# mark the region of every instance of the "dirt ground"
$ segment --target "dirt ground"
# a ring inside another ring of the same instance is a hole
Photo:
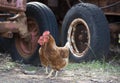
[[[44,71],[44,68],[42,67],[34,67],[33,65],[30,71],[27,70],[25,69],[31,67],[30,65],[21,64],[13,62],[11,62],[11,58],[7,56],[6,58],[4,55],[0,55],[0,83],[120,83],[120,74],[114,74],[114,71],[112,75],[107,72],[103,73],[100,73],[104,71],[102,69],[98,70],[91,70],[83,68],[79,68],[71,70],[69,70],[65,69],[61,71],[58,73],[58,77],[54,78],[56,77],[46,78],[46,76],[47,76]]]

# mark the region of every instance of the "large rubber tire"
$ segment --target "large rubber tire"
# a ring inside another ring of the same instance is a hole
[[[10,46],[10,40],[8,38],[4,38],[0,37],[0,53],[8,53],[8,49]]]
[[[56,19],[52,11],[45,5],[41,3],[35,2],[29,2],[28,4],[27,2],[27,6],[26,13],[27,19],[34,19],[34,21],[35,21],[37,25],[35,26],[38,26],[39,33],[37,33],[37,36],[40,36],[45,30],[49,30],[55,39],[58,45],[59,41],[57,38],[58,38],[58,28]],[[11,46],[9,52],[10,50],[11,57],[12,55],[13,60],[21,61],[25,63],[36,64],[37,64],[36,61],[39,60],[39,55],[38,50],[40,46],[37,44],[37,46],[33,48],[35,49],[34,52],[35,53],[29,54],[31,55],[27,54],[26,53],[25,58],[20,52],[17,48],[16,46],[19,46],[17,45],[16,44],[16,35],[15,35],[11,42]],[[32,25],[29,26],[28,24],[28,30],[29,28],[31,26],[34,26]],[[26,57],[25,59],[26,55],[28,56],[27,59]],[[38,39],[40,37],[37,37],[37,41]],[[37,42],[36,40],[35,45]],[[22,39],[21,40],[22,42]],[[31,40],[32,42],[32,39]],[[34,42],[34,39],[33,40]]]
[[[106,56],[109,50],[110,39],[110,35],[109,30],[108,23],[104,14],[101,10],[101,9],[96,6],[92,4],[86,3],[80,3],[75,5],[67,12],[67,14],[65,16],[62,27],[62,45],[65,45],[66,41],[69,41],[70,43],[70,49],[71,53],[70,56],[70,60],[76,62],[87,61],[100,59]]]

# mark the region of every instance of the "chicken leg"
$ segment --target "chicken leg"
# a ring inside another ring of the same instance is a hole
[[[52,69],[46,78],[50,78],[51,77],[53,72],[55,71]]]
[[[56,71],[55,76],[56,78],[58,75],[58,71]]]
[[[46,67],[45,72],[46,70],[45,74],[48,74],[48,67]]]

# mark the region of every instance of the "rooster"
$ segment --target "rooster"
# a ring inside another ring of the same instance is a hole
[[[38,41],[38,42],[41,46],[41,49],[40,47],[39,52],[40,56],[41,64],[46,67],[46,72],[48,72],[47,68],[48,66],[52,69],[48,75],[47,78],[51,77],[53,72],[55,71],[56,73],[55,72],[55,77],[57,77],[58,71],[65,67],[68,63],[69,53],[69,45],[68,41],[64,47],[58,47],[55,42],[54,38],[52,36],[49,31],[45,31],[42,36],[41,35]]]

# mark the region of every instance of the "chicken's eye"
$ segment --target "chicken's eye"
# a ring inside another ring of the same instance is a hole
[[[49,38],[49,36],[44,36],[44,42],[48,42]]]
[[[49,39],[49,36],[44,36],[45,39]]]

